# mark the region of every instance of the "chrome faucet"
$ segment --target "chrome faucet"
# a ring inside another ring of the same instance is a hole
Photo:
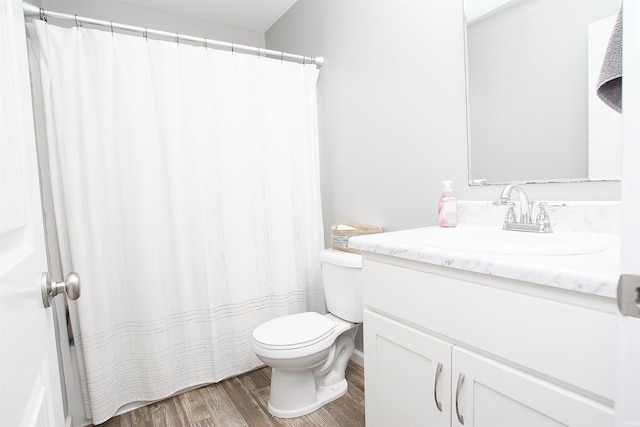
[[[549,233],[553,231],[550,222],[546,207],[547,204],[543,202],[539,203],[539,212],[534,223],[532,214],[534,202],[530,201],[525,191],[521,186],[514,184],[510,184],[505,187],[501,193],[499,200],[493,203],[496,205],[507,205],[508,208],[503,225],[503,230],[523,231],[532,232]],[[517,220],[514,209],[515,203],[511,201],[511,193],[515,190],[519,196],[520,214]]]
[[[520,214],[518,222],[522,224],[528,223],[532,223],[532,217],[531,212],[533,208],[533,201],[530,201],[526,193],[522,187],[518,185],[514,184],[510,184],[505,187],[502,192],[500,196],[499,202],[496,204],[509,204],[511,198],[511,194],[514,189],[518,194],[520,205]]]

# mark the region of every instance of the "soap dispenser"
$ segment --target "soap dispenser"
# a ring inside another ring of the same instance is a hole
[[[442,181],[442,194],[439,200],[438,207],[438,222],[441,227],[455,227],[457,224],[457,201],[453,194],[452,184],[452,180]]]

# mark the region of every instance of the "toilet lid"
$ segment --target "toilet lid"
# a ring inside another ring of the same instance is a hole
[[[332,334],[335,328],[335,323],[330,319],[316,312],[307,312],[291,315],[283,316],[266,322],[257,327],[253,332],[253,336],[256,341],[264,347],[273,348],[295,348],[308,346],[323,340]]]

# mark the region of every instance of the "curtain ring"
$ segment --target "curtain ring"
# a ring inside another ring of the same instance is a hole
[[[281,62],[284,62],[284,53],[285,52],[281,51]]]
[[[205,36],[204,41],[204,45],[205,49],[209,50],[208,49],[208,46],[207,39]]]
[[[111,20],[110,23],[110,27],[112,35],[113,37],[114,33],[113,23]]]
[[[148,41],[148,31],[147,27],[143,27],[145,28],[143,35],[145,39],[145,41]]]
[[[176,42],[179,46],[180,42],[179,35],[180,34],[176,33]]]
[[[231,43],[231,50],[232,54],[236,53],[234,51],[234,43]]]
[[[47,22],[47,18],[46,17],[44,8],[39,8],[39,19],[45,22]]]
[[[259,47],[257,48],[258,52],[258,57],[260,58],[262,57],[261,53],[261,49]]]
[[[74,15],[75,24],[76,28],[79,28],[81,26],[78,21],[77,16],[78,15]]]

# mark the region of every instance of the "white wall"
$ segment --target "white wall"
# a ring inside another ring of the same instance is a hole
[[[65,13],[149,28],[223,41],[259,47],[265,47],[264,33],[228,26],[201,19],[167,13],[159,10],[153,10],[114,0],[25,0],[35,5],[53,11]]]
[[[456,196],[471,200],[491,200],[498,197],[500,186],[468,187],[467,160],[465,73],[463,13],[462,0],[300,0],[265,34],[268,48],[325,57],[326,63],[321,70],[318,88],[322,186],[325,229],[334,223],[353,220],[382,226],[388,231],[436,224],[436,205],[442,179],[453,179]],[[525,186],[534,200],[620,200],[620,182],[538,184]]]

